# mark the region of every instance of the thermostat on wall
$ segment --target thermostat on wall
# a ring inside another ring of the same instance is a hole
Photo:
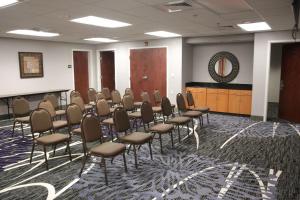
[[[68,68],[72,68],[72,65],[68,65]]]

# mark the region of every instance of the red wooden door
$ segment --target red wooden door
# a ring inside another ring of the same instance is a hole
[[[88,66],[88,52],[86,51],[74,51],[73,54],[74,72],[75,90],[79,91],[81,94],[86,104],[87,102],[88,104],[88,96],[87,94],[89,86]]]
[[[115,73],[114,52],[112,51],[103,51],[105,52],[100,52],[101,63],[100,69],[101,67],[101,84],[102,88],[105,87],[109,88],[111,92],[112,91],[115,89]]]
[[[299,81],[300,77],[300,45],[298,42],[293,44],[288,44],[283,46],[282,59],[281,82],[280,100],[279,105],[279,117],[288,121],[293,122],[300,123],[300,91],[299,87],[300,85]]]
[[[135,100],[141,101],[140,95],[142,91],[147,91],[151,98],[153,104],[153,100],[152,95],[154,90],[157,89],[159,90],[162,96],[166,96],[166,48],[149,48],[145,49],[135,49],[130,51],[130,55],[131,87],[133,91],[135,96]]]

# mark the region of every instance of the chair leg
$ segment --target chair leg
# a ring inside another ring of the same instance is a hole
[[[81,177],[81,175],[85,166],[86,161],[88,156],[86,155],[85,155],[82,162],[82,166],[79,174],[79,177]]]
[[[174,148],[173,134],[173,131],[170,132],[171,140],[172,148]]]
[[[162,145],[162,141],[161,134],[159,134],[160,144],[161,154],[163,154]]]
[[[111,138],[111,141],[113,141],[113,136],[112,127],[113,126],[109,125],[108,124],[109,134]]]
[[[151,160],[153,160],[152,152],[151,141],[150,139],[149,142],[148,142],[150,154]]]
[[[192,117],[192,123],[193,135],[194,133],[194,119]]]
[[[136,147],[137,146],[133,145],[134,152],[135,164],[136,170],[138,168],[137,157],[136,151]]]
[[[30,165],[32,161],[32,158],[35,146],[35,142],[33,141],[32,149],[30,159]]]
[[[43,147],[45,160],[46,168],[48,171],[48,163],[47,159],[46,146],[44,145]]]
[[[128,170],[127,169],[126,159],[125,154],[125,150],[123,153],[123,158],[125,171],[127,173]]]
[[[181,141],[180,130],[179,125],[177,125],[178,131],[178,137],[180,143]]]
[[[209,125],[209,113],[207,113],[207,122]]]
[[[24,139],[24,134],[23,123],[21,121],[21,125],[22,135]]]
[[[105,180],[106,185],[108,185],[107,172],[105,159],[103,157],[101,161],[103,166],[104,166],[104,170]]]
[[[112,157],[111,160],[111,164],[113,164],[114,157]]]
[[[16,121],[14,121],[13,126],[12,138],[14,135],[15,127]]]
[[[127,149],[127,154],[129,154],[130,150],[132,145],[130,143],[128,150]]]
[[[69,154],[70,161],[72,161],[71,151],[70,148],[69,142],[68,140],[66,149],[68,150]]]
[[[56,144],[54,144],[53,149],[54,149],[53,152],[53,156],[55,156],[56,148]]]

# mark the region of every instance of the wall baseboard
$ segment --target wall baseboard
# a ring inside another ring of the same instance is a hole
[[[258,121],[263,121],[263,116],[256,116],[252,115],[250,118],[253,120]]]

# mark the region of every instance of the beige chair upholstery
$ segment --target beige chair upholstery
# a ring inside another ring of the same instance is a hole
[[[200,107],[196,108],[195,105],[192,93],[189,91],[187,91],[187,103],[189,107],[189,110],[199,111],[203,113],[204,114],[206,114],[207,118],[207,122],[209,125],[209,114],[210,108],[208,107]],[[203,123],[203,118],[202,120],[202,125]]]
[[[49,112],[52,119],[52,120],[56,118],[56,113],[54,108],[50,101],[46,100],[43,100],[39,103],[38,108],[41,108],[47,110]],[[68,125],[67,121],[65,120],[57,120],[53,121],[53,129],[56,130],[67,127]]]
[[[97,91],[93,88],[89,88],[88,91],[88,96],[89,104],[94,105],[96,104],[96,97]]]
[[[172,124],[165,124],[161,123],[157,124],[154,117],[154,113],[152,109],[152,107],[150,103],[146,101],[144,101],[141,107],[142,121],[143,121],[145,132],[146,130],[146,125],[147,125],[150,132],[159,134],[159,138],[160,142],[161,153],[163,153],[162,148],[162,134],[169,134],[171,138],[172,146],[173,147],[174,147],[173,136],[172,134],[174,127]],[[150,127],[150,123],[151,123],[154,122],[154,125]]]
[[[102,124],[106,125],[109,129],[109,135],[111,136],[111,140],[113,140],[112,129],[114,124],[113,119],[111,116],[112,112],[112,111],[108,103],[105,99],[101,99],[97,101],[96,106],[96,110],[98,117]]]
[[[17,97],[13,100],[12,104],[13,116],[14,117],[13,128],[12,136],[14,136],[15,129],[15,125],[20,124],[22,132],[23,138],[24,136],[24,131],[23,124],[29,124],[29,120],[30,108],[29,103],[25,98],[21,97]]]
[[[171,116],[175,116],[173,114],[173,110],[170,102],[168,98],[163,96],[161,104],[163,117],[164,122],[167,123],[173,124],[177,126],[178,132],[178,136],[179,142],[181,141],[180,130],[179,126],[182,125],[186,125],[187,127],[187,132],[189,135],[189,123],[191,120],[191,118],[190,117],[180,116],[168,118]]]
[[[81,123],[81,122],[83,115],[83,114],[80,108],[77,104],[69,104],[66,110],[67,121],[68,123],[68,129],[70,134],[81,135],[81,129],[82,128],[78,127]]]
[[[111,92],[111,97],[113,105],[121,105],[122,101],[121,96],[118,90],[115,90]]]
[[[80,96],[81,95],[79,91],[73,90],[70,92],[70,98],[71,100],[73,96]]]
[[[141,97],[143,102],[147,102],[151,103],[150,97],[148,93],[149,92],[145,92],[145,91],[141,93]],[[159,106],[153,106],[152,109],[154,113],[160,113],[161,111],[161,107]]]
[[[125,90],[125,94],[123,95],[129,95],[133,98],[131,99],[135,99],[134,94],[131,88],[126,88]],[[137,108],[141,107],[142,103],[143,102],[134,102],[134,106]]]
[[[32,161],[32,156],[34,151],[35,145],[42,145],[43,147],[45,159],[46,167],[48,171],[48,163],[46,147],[49,146],[54,146],[53,156],[55,153],[56,145],[62,143],[66,143],[68,147],[66,147],[69,152],[69,156],[70,160],[72,160],[71,153],[69,145],[70,137],[70,135],[67,135],[59,133],[53,133],[53,124],[51,115],[47,110],[42,108],[38,108],[38,109],[32,112],[30,116],[30,120],[31,130],[33,141],[32,149],[30,159],[30,164]],[[34,133],[39,133],[39,134],[38,138],[37,136],[36,138]],[[46,131],[47,132],[51,133],[45,135]]]
[[[81,170],[79,176],[81,176],[83,170],[86,162],[87,160],[90,156],[94,156],[101,157],[101,163],[104,167],[105,181],[106,185],[108,185],[107,174],[107,170],[106,165],[105,158],[112,158],[118,155],[123,154],[123,157],[125,170],[127,173],[127,169],[125,155],[126,146],[124,144],[111,142],[103,142],[103,137],[102,132],[100,127],[100,123],[98,119],[94,114],[90,113],[87,113],[83,118],[81,125],[82,135],[83,147],[87,153],[84,158]],[[87,143],[91,143],[91,142],[95,143],[97,140],[100,144],[99,145],[88,148],[88,147]]]
[[[148,143],[150,152],[151,159],[153,159],[152,156],[152,152],[151,145],[152,135],[147,133],[142,132],[138,132],[128,133],[129,130],[131,130],[130,124],[129,117],[125,109],[120,107],[119,107],[115,109],[113,116],[114,121],[115,125],[115,131],[119,133],[124,132],[124,136],[118,136],[118,137],[122,142],[127,143],[133,146],[134,153],[135,159],[135,165],[136,169],[138,167],[136,151],[136,145],[142,145],[146,143]]]
[[[161,105],[162,99],[161,95],[160,94],[159,90],[154,90],[153,94],[154,96],[154,100],[156,105]],[[173,110],[174,113],[174,111],[175,105],[173,104],[171,104],[171,106]]]
[[[81,96],[82,95],[75,95],[71,97],[71,103],[77,104],[80,108],[83,113],[87,112],[93,109],[93,106],[88,104],[84,104],[84,102]]]
[[[136,120],[141,119],[141,112],[139,111],[135,111],[136,106],[135,108],[134,103],[134,102],[131,96],[129,95],[125,95],[122,100],[123,106],[126,111],[128,111],[128,115],[133,121],[136,126],[136,130],[138,130],[138,126],[137,122],[139,122]]]
[[[105,99],[106,99],[104,94],[102,92],[98,92],[96,95],[96,103],[98,100]]]
[[[111,100],[111,94],[109,88],[104,88],[106,87],[102,88],[102,92],[104,95],[106,100]]]
[[[55,94],[47,94],[44,96],[44,100],[46,100],[50,101],[54,108],[57,116],[65,115],[65,110],[59,109],[60,106],[59,105],[57,97]]]

